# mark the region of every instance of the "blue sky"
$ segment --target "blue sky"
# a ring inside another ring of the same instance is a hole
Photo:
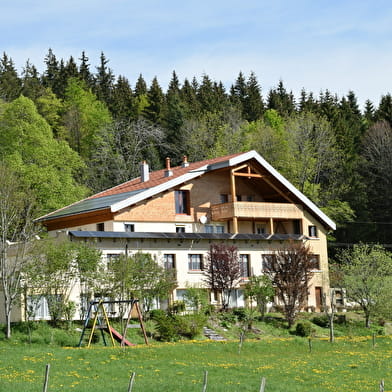
[[[20,71],[28,58],[42,72],[44,68],[44,58],[50,47],[58,58],[68,59],[71,55],[78,59],[83,49],[89,58],[92,72],[99,61],[100,52],[104,52],[115,75],[125,75],[133,86],[141,72],[149,85],[154,75],[165,89],[174,69],[181,80],[195,76],[199,79],[204,73],[230,87],[241,70],[248,76],[251,70],[256,73],[264,95],[282,79],[287,89],[292,90],[297,97],[302,87],[317,94],[322,90],[328,89],[340,97],[353,89],[362,105],[367,98],[378,104],[381,95],[392,92],[392,5],[391,1],[348,0],[301,0],[297,1],[281,0],[224,0],[143,0],[77,0],[60,1],[56,0],[0,0],[0,51],[8,53]]]

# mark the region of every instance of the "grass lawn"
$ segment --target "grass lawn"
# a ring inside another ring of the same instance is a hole
[[[385,379],[385,391],[392,391],[392,340],[389,336],[378,337],[374,349],[371,338],[358,336],[351,338],[340,338],[332,345],[325,340],[313,339],[311,352],[306,338],[291,337],[283,338],[262,338],[258,340],[245,340],[240,355],[238,341],[227,342],[193,341],[173,343],[155,343],[149,346],[140,345],[124,349],[116,347],[64,348],[40,344],[29,345],[18,342],[0,342],[0,391],[23,392],[42,390],[46,363],[51,365],[48,391],[127,391],[130,373],[135,372],[136,376],[133,391],[185,392],[202,391],[204,370],[208,371],[208,392],[219,391],[259,391],[261,377],[267,377],[266,392],[279,391],[319,391],[378,391],[380,379]]]

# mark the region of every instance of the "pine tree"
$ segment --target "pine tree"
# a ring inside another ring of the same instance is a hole
[[[202,111],[206,112],[211,111],[209,112],[213,112],[216,106],[216,103],[214,99],[213,83],[209,77],[208,75],[204,74],[200,85],[197,92],[197,98],[200,105]]]
[[[42,78],[42,82],[44,87],[49,87],[56,95],[58,91],[59,66],[59,64],[56,57],[50,48],[46,56],[44,61],[46,65],[46,69],[43,74]]]
[[[147,91],[147,85],[142,75],[143,74],[140,74],[136,83],[134,93],[134,106],[133,111],[135,115],[135,118],[139,118],[142,114],[146,106],[148,106]]]
[[[380,101],[379,106],[376,112],[376,119],[379,120],[383,120],[387,121],[392,127],[392,97],[389,93],[384,96],[383,95]]]
[[[245,100],[243,104],[243,116],[246,120],[251,121],[255,121],[261,118],[264,112],[264,105],[259,84],[256,76],[252,71],[246,85],[246,95]]]
[[[6,101],[11,101],[17,98],[20,94],[22,86],[22,82],[19,78],[12,59],[8,57],[5,51],[0,61],[0,98]]]
[[[185,79],[182,87],[180,93],[180,97],[181,101],[184,106],[186,117],[191,117],[196,115],[200,110],[199,103],[197,99],[197,93],[198,87],[194,88],[195,84],[191,84],[187,79]],[[196,83],[197,85],[197,80]]]
[[[283,84],[283,80],[280,80],[277,88],[269,90],[268,100],[268,104],[267,102],[268,109],[273,109],[277,111],[282,115],[289,115],[295,111],[295,101],[292,92],[288,93],[286,89]]]
[[[114,76],[112,70],[106,65],[110,62],[106,58],[103,52],[101,52],[100,61],[100,66],[96,67],[97,71],[95,78],[95,86],[94,91],[99,100],[103,102],[109,107],[112,105],[112,92],[113,88]]]
[[[367,126],[369,126],[373,124],[375,120],[375,111],[373,103],[369,100],[369,99],[365,101],[364,118],[367,124]]]
[[[79,68],[79,75],[80,79],[84,81],[87,87],[89,88],[93,86],[93,78],[90,71],[90,66],[88,62],[89,58],[86,56],[85,51],[82,51],[82,55],[79,59],[81,62]]]
[[[44,89],[41,83],[39,74],[35,66],[33,65],[27,60],[22,72],[22,95],[31,99],[34,101],[43,93]]]
[[[134,101],[133,92],[128,80],[128,79],[122,76],[119,76],[113,90],[112,102],[112,106],[109,108],[113,114],[114,118],[119,119],[128,120],[135,119],[134,108]]]
[[[154,77],[152,81],[151,85],[147,93],[147,97],[148,105],[144,109],[142,113],[144,117],[152,123],[156,125],[160,124],[162,121],[162,117],[164,109],[164,104],[165,104],[163,92],[156,77]]]

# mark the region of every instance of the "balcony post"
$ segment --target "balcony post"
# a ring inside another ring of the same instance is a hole
[[[231,181],[231,194],[232,202],[234,203],[237,201],[236,192],[235,180],[234,169],[232,169],[230,173],[231,177],[230,179]],[[236,210],[234,207],[233,222],[233,230],[234,234],[237,234],[238,232],[238,222],[237,217],[235,212]]]
[[[274,234],[274,231],[273,218],[270,218],[269,221],[269,232],[270,234]]]

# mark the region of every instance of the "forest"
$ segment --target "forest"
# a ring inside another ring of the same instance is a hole
[[[11,57],[4,52],[0,60],[0,161],[29,189],[29,198],[34,199],[36,217],[139,175],[139,163],[145,159],[153,170],[162,168],[166,157],[171,157],[173,164],[180,163],[184,154],[193,161],[254,149],[337,223],[338,230],[330,236],[331,244],[336,247],[362,242],[375,242],[391,246],[392,228],[392,97],[389,93],[381,97],[377,104],[367,100],[362,111],[352,90],[341,98],[329,90],[314,93],[303,89],[298,97],[285,87],[282,79],[268,91],[264,91],[254,72],[247,75],[240,72],[229,88],[205,74],[200,78],[180,80],[174,70],[165,92],[156,77],[148,84],[140,73],[137,80],[131,82],[123,75],[116,76],[103,52],[97,66],[91,66],[85,51],[77,58],[59,59],[50,48],[44,59],[45,68],[42,73],[27,60],[20,74]]]

